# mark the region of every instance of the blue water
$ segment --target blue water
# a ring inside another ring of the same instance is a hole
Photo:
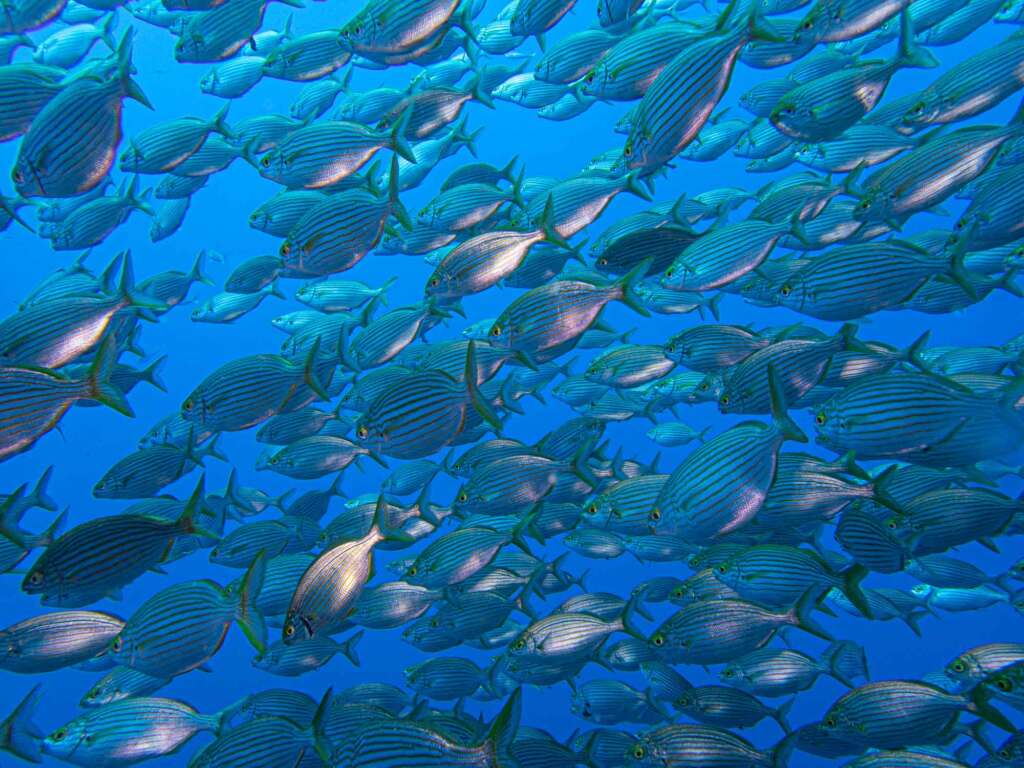
[[[36,479],[48,465],[55,465],[50,494],[70,512],[70,525],[117,512],[129,503],[92,499],[90,488],[116,459],[132,451],[148,426],[172,411],[204,376],[234,356],[277,350],[285,337],[270,325],[271,317],[303,307],[293,300],[267,299],[258,310],[230,325],[193,324],[183,307],[144,327],[141,342],[148,360],[167,354],[162,374],[167,394],[141,383],[129,396],[137,418],[130,420],[103,408],[76,408],[30,451],[0,465],[0,491]],[[207,271],[218,285],[243,259],[275,251],[280,241],[248,228],[247,214],[279,189],[240,160],[194,195],[184,226],[167,241],[151,244],[148,218],[137,213],[94,252],[89,263],[98,268],[120,249],[132,249],[138,278],[169,269],[187,270],[199,248],[221,252],[225,263],[208,262]],[[294,687],[318,698],[329,685],[339,689],[365,681],[403,682],[402,670],[426,656],[401,640],[400,632],[368,632],[359,647],[360,668],[338,656],[321,670],[298,678],[280,678],[251,667],[254,651],[235,627],[206,672],[196,671],[177,678],[159,694],[183,699],[204,712],[218,710],[248,693],[270,687]],[[548,122],[515,105],[497,102],[493,112],[474,102],[466,108],[471,128],[485,128],[478,142],[480,159],[501,166],[518,153],[529,175],[570,176],[596,155],[623,142],[611,129],[630,104],[597,104],[579,118],[563,123]],[[1004,603],[975,614],[950,614],[923,620],[924,637],[918,638],[902,623],[819,617],[834,636],[855,641],[866,647],[873,679],[920,676],[938,669],[965,648],[996,640],[1021,639],[1023,617]],[[135,25],[137,77],[156,109],[152,113],[134,102],[125,102],[124,131],[127,137],[154,123],[181,115],[211,116],[224,102],[199,92],[198,82],[211,65],[175,63],[171,34],[136,21],[121,10],[120,26]],[[997,345],[1023,330],[1018,301],[998,290],[981,303],[953,316],[928,316],[902,312],[881,313],[861,323],[860,336],[903,346],[928,329],[934,345]],[[78,255],[51,251],[46,242],[15,226],[0,235],[4,276],[0,283],[0,313],[8,315],[40,280]],[[37,720],[46,733],[76,716],[79,698],[103,673],[66,670],[39,676],[2,675],[1,709],[7,710],[39,681],[44,687]],[[656,184],[658,202],[728,184],[752,189],[802,169],[795,165],[779,173],[753,175],[744,170],[745,161],[728,155],[710,164],[682,161]],[[224,434],[219,444],[232,463],[207,462],[207,488],[222,488],[233,465],[242,483],[271,493],[327,487],[331,478],[303,483],[253,469],[262,447],[249,432]],[[176,581],[206,577],[227,584],[239,571],[210,564],[204,551],[168,566],[166,575],[148,574],[127,587],[122,601],[103,601],[94,607],[128,617],[145,598]],[[417,302],[431,269],[419,257],[371,255],[344,276],[375,284],[399,275],[389,294],[391,307]],[[689,575],[683,566],[640,564],[628,556],[608,561],[587,560],[572,554],[566,566],[573,573],[588,570],[587,588],[627,594],[634,584],[657,575]],[[564,737],[588,725],[570,714],[568,685],[526,690],[523,721]],[[231,106],[230,122],[262,113],[286,113],[301,84],[265,79]],[[637,328],[633,342],[656,343],[701,320],[695,315],[643,318],[616,304],[604,316],[617,329]],[[531,442],[574,413],[549,396],[547,405],[524,399],[525,415],[511,418],[506,435]],[[342,24],[357,8],[357,3],[331,0],[294,11],[294,31],[304,33]],[[730,295],[721,304],[723,322],[782,325],[805,319],[783,308],[757,309]],[[636,419],[609,425],[606,436],[627,454],[650,460],[660,450],[643,435],[650,423]],[[6,625],[46,610],[19,589],[21,574],[2,575],[0,622]],[[824,677],[798,699],[790,717],[794,726],[815,720],[845,688]],[[945,68],[1007,36],[1015,27],[989,24],[958,45],[933,49]],[[431,198],[448,172],[472,158],[463,152],[442,162],[423,185],[402,195],[406,207],[414,213]],[[464,300],[468,322],[495,315],[519,293],[496,288]],[[1020,552],[1020,543],[1007,539],[1002,556],[971,543],[959,553],[992,574],[1002,571]],[[409,65],[384,72],[355,70],[351,88],[403,87],[419,68]],[[714,434],[743,419],[720,415],[712,403],[681,410],[682,419],[698,429],[711,424]],[[375,491],[385,472],[369,463],[364,474],[350,466],[342,485],[348,496]],[[593,1],[583,0],[548,36],[550,41],[595,23]],[[939,72],[905,69],[894,76],[885,101],[927,85]],[[750,70],[740,63],[724,103],[741,115],[735,99],[752,85],[779,72]],[[617,218],[649,206],[624,194],[583,234],[592,238]],[[949,201],[953,219],[927,214],[915,216],[907,231],[950,226],[962,203]],[[766,721],[742,734],[759,746],[769,747],[781,736],[776,724]],[[150,763],[154,767],[180,765],[211,737],[201,733],[179,753]],[[1017,103],[1012,99],[972,122],[1006,123]],[[458,319],[429,333],[430,342],[459,337],[465,321]],[[450,502],[457,485],[439,476],[430,496],[441,504]],[[280,28],[291,9],[272,3],[262,28]],[[661,466],[670,472],[691,448],[662,449]],[[379,552],[376,581],[390,580],[385,563],[410,552]],[[53,515],[35,509],[24,522],[29,531],[45,528]],[[867,584],[910,588],[911,576],[874,577]],[[0,145],[0,168],[11,168],[18,141]],[[698,667],[681,668],[695,685],[718,680]],[[180,497],[188,494],[197,479],[193,473],[166,490]],[[825,647],[818,639],[793,636],[795,646],[813,653]],[[488,654],[464,647],[447,651],[486,663]],[[197,285],[189,298],[201,302],[219,288]],[[549,559],[563,551],[557,540],[535,551]],[[790,764],[800,766],[827,764],[797,752]],[[638,688],[646,687],[641,674],[615,673]],[[470,702],[468,708],[492,716],[497,705]],[[580,679],[604,677],[610,673],[591,664]],[[539,49],[531,39],[519,50],[534,57]],[[341,512],[344,499],[337,498],[325,520]],[[491,19],[501,4],[492,2],[480,19]],[[286,280],[283,288],[290,296],[300,283]],[[809,321],[833,333],[838,324]],[[583,352],[575,370],[581,371],[590,352]],[[567,595],[554,595],[547,605],[550,609]],[[800,423],[810,431],[806,414],[798,414]],[[0,190],[11,189],[5,172]]]

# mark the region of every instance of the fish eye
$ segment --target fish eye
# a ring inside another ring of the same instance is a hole
[[[607,258],[601,257],[603,258],[598,259],[597,264],[601,266],[605,266],[609,263],[608,262]]]
[[[724,574],[728,572],[728,568],[727,568],[726,564],[722,564],[717,567],[717,569],[719,573]]]
[[[186,411],[191,411],[193,408],[193,400],[190,398],[183,403],[183,409]]]
[[[521,639],[517,639],[511,648],[514,650],[522,650],[526,646],[525,640]]]
[[[289,623],[284,629],[284,636],[289,639],[295,635],[295,628],[293,624]]]
[[[43,580],[43,573],[40,571],[35,571],[29,575],[29,584],[34,586],[38,586],[42,584]]]
[[[369,429],[365,426],[360,426],[357,430],[357,436],[361,439],[366,439],[369,434]]]
[[[665,640],[664,635],[660,633],[657,633],[652,637],[651,642],[657,647],[663,647]]]
[[[661,513],[660,509],[656,508],[650,512],[650,518],[654,521],[659,521],[661,518]]]
[[[12,174],[13,181],[17,184],[21,184],[24,180],[24,176],[21,171],[16,169]]]
[[[1011,750],[1005,748],[999,750],[997,754],[1000,759],[1007,761],[1011,759],[1012,755]]]
[[[114,638],[111,644],[111,647],[114,652],[117,653],[121,651],[123,647],[123,640],[120,635]]]
[[[430,280],[429,286],[434,288],[438,287],[440,284],[440,279],[436,277],[435,277]]]
[[[418,568],[414,565],[412,565],[407,569],[407,574],[410,576],[416,576],[418,572]]]
[[[62,727],[51,734],[50,738],[52,741],[59,742],[63,740],[67,735],[67,727]]]
[[[834,728],[838,725],[836,718],[833,715],[824,720],[825,727]]]
[[[491,328],[491,335],[495,337],[499,337],[502,332],[500,326],[496,325]]]
[[[813,29],[813,21],[808,19],[802,25],[802,30],[809,31]]]
[[[635,759],[643,759],[645,755],[645,749],[641,746],[636,746],[633,750],[633,755]]]
[[[966,670],[966,666],[964,662],[957,660],[952,665],[952,670],[958,673],[962,673]]]
[[[824,411],[819,411],[815,417],[815,423],[819,426],[824,426],[827,420],[827,417]]]
[[[707,382],[703,382],[699,385],[699,389],[702,391],[706,391],[710,388]]]
[[[735,672],[731,669],[726,669],[722,671],[722,676],[726,678],[731,678],[734,676]]]
[[[886,522],[886,526],[891,530],[897,530],[897,522],[895,518],[889,518]]]
[[[596,503],[592,503],[594,504],[589,505],[587,509],[587,513],[591,515],[595,515],[598,511],[598,507]]]
[[[286,242],[281,245],[280,250],[280,254],[282,257],[286,257],[291,253],[291,248],[290,243]]]
[[[271,157],[269,154],[264,156],[261,160],[261,165],[265,168],[269,168],[271,163]]]
[[[995,681],[995,684],[998,689],[1003,692],[1008,692],[1012,691],[1014,687],[1012,681],[1007,677],[1001,677]]]
[[[468,501],[468,494],[464,492],[463,492],[458,495],[457,499],[459,503],[464,503]]]
[[[722,395],[719,401],[721,406],[727,406],[729,403],[730,399],[728,395]]]
[[[788,284],[784,284],[780,289],[780,293],[784,296],[789,296],[792,291],[792,287]]]

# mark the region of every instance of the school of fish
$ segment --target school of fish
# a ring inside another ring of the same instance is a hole
[[[1024,103],[1004,121],[988,115],[1024,93],[1024,0],[513,0],[500,9],[480,0],[372,0],[337,9],[338,28],[306,29],[300,0],[281,29],[263,23],[269,0],[0,0],[0,140],[13,158],[0,185],[0,230],[22,227],[71,256],[0,319],[0,462],[27,452],[84,406],[106,406],[111,430],[131,430],[135,386],[165,387],[158,371],[176,352],[147,347],[147,328],[180,305],[194,323],[239,323],[264,303],[281,302],[264,353],[236,356],[225,346],[219,368],[194,371],[190,390],[168,393],[176,404],[94,482],[92,509],[66,509],[47,492],[54,466],[37,479],[0,474],[0,565],[6,589],[39,598],[35,615],[3,617],[0,671],[39,678],[24,701],[8,700],[0,735],[6,765],[53,760],[80,766],[124,766],[174,754],[174,764],[215,768],[753,766],[845,765],[854,768],[1024,767],[1024,532],[1024,325],[1012,315],[987,346],[937,346],[926,331],[904,348],[870,338],[896,312],[933,316],[960,312],[993,296],[1023,297],[1016,276],[1024,265]],[[247,217],[268,239],[267,254],[244,254],[215,289],[190,298],[232,254],[176,252],[177,267],[137,277],[138,254],[105,251],[104,241],[132,217],[149,217],[153,243],[172,237],[188,219],[191,197],[234,162],[280,189]],[[497,100],[534,112],[538,142],[548,121],[575,121],[597,103],[617,107],[616,122],[596,122],[609,149],[566,178],[530,174],[513,147],[494,165],[469,158]],[[323,680],[321,700],[287,686],[252,691],[218,712],[162,694],[174,678],[211,669],[232,626],[253,646],[252,666],[274,675]],[[939,618],[957,612],[979,617],[979,643],[890,680],[875,678],[865,648],[832,629],[837,615],[905,643],[942,630]],[[162,99],[157,123],[126,135],[121,112],[154,109],[136,69],[140,28],[173,35],[173,66],[192,64],[211,111],[184,116]],[[404,670],[404,688],[381,682],[345,687],[331,660],[360,665],[359,647],[380,633],[401,636],[424,660]],[[712,171],[726,153],[748,160],[752,188],[720,187],[665,200],[661,179]],[[294,84],[290,111],[233,120],[229,108],[265,78]],[[530,691],[568,685],[576,734],[554,736],[528,706]],[[583,568],[612,569],[622,556],[660,570],[614,591],[587,591]],[[74,720],[53,723],[46,701],[81,694],[60,688],[60,669],[96,671]],[[518,422],[551,400],[576,412],[535,441],[516,438]],[[724,300],[795,313],[806,321],[761,327],[730,322]],[[421,301],[394,307],[400,260],[429,265]],[[255,466],[234,464],[217,440],[237,431],[265,447]],[[840,692],[814,719],[792,716],[793,702],[818,683]],[[994,26],[1004,39],[945,67],[944,52]],[[661,332],[637,342],[606,318],[614,304]],[[890,80],[903,69],[924,70],[929,86],[897,99],[885,97]],[[984,632],[984,611],[996,605],[1017,609],[1016,635]],[[161,586],[121,615],[107,607],[154,571]],[[233,580],[180,579],[179,560],[233,569]],[[240,480],[257,470],[285,477],[292,490],[278,497]],[[355,88],[353,80],[384,69],[402,73],[408,87]],[[610,427],[631,420],[645,424],[646,444],[618,444]],[[645,209],[613,220],[604,211],[620,193],[642,199]],[[690,407],[743,416],[694,427]],[[492,317],[469,316],[462,303],[486,291]],[[1013,557],[997,572],[976,563],[983,549]],[[375,285],[342,273],[379,259]],[[754,88],[730,88],[735,68],[758,73]],[[559,24],[571,11],[581,29],[562,34]],[[403,203],[420,192],[429,201],[416,212]]]

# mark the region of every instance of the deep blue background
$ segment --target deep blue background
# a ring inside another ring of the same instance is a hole
[[[114,460],[133,450],[139,437],[156,420],[177,408],[184,397],[205,375],[229,359],[249,353],[276,350],[285,337],[268,323],[273,316],[302,307],[296,301],[268,298],[260,309],[232,325],[192,324],[185,306],[146,326],[141,340],[149,358],[169,355],[162,374],[170,392],[164,394],[142,383],[129,397],[137,416],[132,421],[103,408],[73,408],[60,427],[27,453],[0,464],[0,489],[7,491],[56,465],[50,495],[71,510],[70,525],[113,513],[129,503],[92,499],[90,488]],[[207,270],[218,284],[245,258],[275,251],[280,242],[247,227],[247,214],[278,190],[241,160],[196,193],[182,229],[169,239],[154,245],[148,240],[149,219],[138,213],[95,251],[89,264],[98,269],[119,249],[132,248],[138,279],[172,268],[186,271],[200,247],[223,253],[226,263],[208,263]],[[318,672],[299,678],[279,678],[250,667],[253,650],[233,627],[209,674],[197,671],[177,679],[160,694],[182,698],[203,711],[215,711],[251,691],[280,686],[303,689],[318,699],[328,685],[337,689],[370,680],[402,684],[402,669],[425,656],[401,640],[400,632],[368,632],[359,648],[363,666],[356,668],[339,656]],[[515,153],[525,162],[528,175],[569,176],[599,153],[623,141],[611,128],[631,104],[596,105],[575,121],[553,124],[516,105],[498,102],[494,112],[474,103],[467,107],[471,128],[486,127],[478,142],[480,159],[502,166]],[[855,640],[867,647],[873,678],[914,677],[938,669],[963,649],[987,641],[1021,638],[1022,616],[1002,604],[978,614],[924,619],[924,638],[916,638],[905,625],[820,617],[836,636]],[[137,77],[156,109],[152,112],[129,100],[124,111],[125,136],[178,115],[212,116],[223,101],[199,92],[198,82],[210,65],[177,64],[170,33],[135,21],[122,10],[119,26],[135,23]],[[861,323],[860,337],[904,345],[929,328],[935,345],[1000,344],[1023,329],[1016,300],[999,291],[962,314],[941,317],[885,312]],[[14,226],[0,236],[5,274],[0,283],[0,313],[9,314],[40,279],[78,255],[52,252],[47,243]],[[39,677],[3,673],[2,709],[9,709],[35,682],[43,682],[43,701],[36,719],[47,733],[76,715],[78,699],[101,674],[67,670]],[[801,170],[796,164],[780,174],[747,174],[742,160],[728,156],[709,165],[683,161],[656,185],[658,202],[728,184],[755,190],[770,180]],[[401,276],[389,294],[392,307],[417,301],[430,269],[417,257],[371,255],[345,276],[378,285],[393,274]],[[149,574],[126,588],[123,601],[96,605],[127,618],[140,601],[176,581],[207,576],[225,584],[239,572],[210,564],[203,552],[168,566],[168,575]],[[687,569],[675,566],[641,566],[628,556],[612,561],[588,561],[572,554],[567,567],[574,572],[590,569],[587,588],[625,593],[635,584],[656,574],[688,575]],[[275,495],[291,488],[326,487],[329,478],[307,484],[253,469],[261,447],[249,432],[223,435],[221,441],[244,485],[255,485]],[[524,721],[563,737],[587,725],[570,714],[568,686],[526,691]],[[230,122],[269,112],[285,114],[302,84],[266,79],[231,107]],[[641,318],[620,306],[611,306],[604,316],[619,329],[638,327],[634,342],[656,343],[700,320],[696,315]],[[572,412],[550,397],[548,406],[524,399],[527,414],[510,421],[508,436],[533,441]],[[496,288],[465,301],[468,319],[431,332],[430,341],[458,336],[464,324],[495,315],[519,293]],[[359,6],[333,0],[295,11],[294,30],[300,34],[343,24]],[[19,590],[21,574],[0,575],[0,621],[6,625],[46,610]],[[991,24],[960,45],[932,49],[945,68],[1011,34],[1016,28]],[[814,720],[843,689],[825,677],[799,698],[790,718],[795,725]],[[730,296],[722,304],[723,322],[787,324],[801,318],[785,309],[757,310]],[[643,435],[651,424],[637,420],[609,426],[607,435],[628,454],[650,459],[658,449]],[[385,72],[356,70],[351,88],[364,90],[382,85],[402,87],[420,70],[408,66]],[[472,158],[464,153],[443,162],[421,187],[402,196],[407,208],[415,213],[452,169]],[[549,42],[597,22],[593,0],[583,0],[548,36]],[[752,85],[781,72],[751,70],[739,64],[724,103],[744,117],[736,98]],[[1003,557],[973,544],[960,553],[994,574],[1009,562],[1020,543],[1007,539]],[[886,101],[929,83],[939,71],[898,71],[886,96]],[[717,433],[738,419],[721,416],[712,404],[686,410],[682,417],[698,429],[711,423]],[[375,491],[382,471],[348,469],[343,488],[351,495]],[[584,234],[592,238],[615,219],[647,205],[624,195]],[[1,190],[11,192],[8,174],[18,142],[0,145]],[[768,722],[743,734],[762,747],[779,738],[778,726]],[[223,487],[229,466],[208,461],[208,490]],[[155,766],[180,765],[209,735],[200,735],[178,755],[150,763]],[[908,230],[950,226],[950,221],[927,213],[914,218]],[[290,9],[272,3],[263,28],[280,28]],[[1006,122],[1017,102],[1012,98],[978,122]],[[439,503],[450,502],[455,485],[440,477],[431,496]],[[910,588],[912,578],[873,576],[868,584]],[[669,472],[690,448],[664,450],[662,465]],[[25,522],[30,531],[44,528],[52,515],[35,510]],[[824,644],[796,633],[794,643],[813,654]],[[379,554],[377,581],[393,579],[384,566],[395,553]],[[182,497],[196,480],[194,474],[168,490]],[[698,668],[680,668],[694,682],[714,680]],[[197,285],[191,298],[202,301],[218,288]],[[485,663],[487,656],[468,648],[450,650]],[[492,2],[478,21],[490,21],[501,5]],[[520,51],[535,57],[537,43],[528,40]],[[818,764],[798,752],[792,765]],[[623,676],[636,687],[644,687],[640,674]],[[549,559],[561,549],[555,540],[546,547]],[[591,665],[584,677],[609,674]],[[290,296],[300,283],[289,280],[283,287]],[[343,510],[339,497],[325,520]],[[155,186],[158,177],[143,177],[143,183]],[[811,321],[828,331],[837,325]],[[41,40],[55,25],[32,36]],[[892,44],[876,55],[891,56]]]

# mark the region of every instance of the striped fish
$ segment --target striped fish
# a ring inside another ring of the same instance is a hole
[[[618,36],[602,29],[588,29],[566,36],[550,47],[536,63],[535,72],[536,79],[550,83],[568,85],[585,76],[619,40]]]
[[[177,62],[216,62],[230,58],[241,50],[261,26],[268,0],[232,0],[210,10],[189,14],[173,50]],[[291,7],[301,7],[300,0],[280,0]]]
[[[692,452],[671,474],[649,516],[651,528],[681,534],[695,542],[711,539],[742,527],[758,514],[775,476],[780,446],[787,440],[807,441],[805,435],[786,413],[780,382],[773,369],[769,368],[773,423],[744,422],[714,437]]]
[[[469,578],[492,562],[499,551],[508,544],[513,542],[527,551],[521,535],[531,521],[528,517],[517,523],[513,531],[501,531],[485,527],[461,527],[452,532],[432,541],[406,570],[402,577],[408,583],[433,589],[438,589],[456,584]]]
[[[962,690],[968,690],[995,673],[1024,661],[1024,644],[1008,642],[1006,643],[988,643],[967,650],[948,663],[944,669],[944,674]]]
[[[217,653],[232,623],[236,623],[256,650],[263,651],[266,633],[262,617],[255,608],[254,601],[260,590],[265,566],[262,553],[251,564],[237,592],[231,592],[209,580],[181,582],[158,592],[141,604],[110,643],[108,653],[117,663],[156,677],[172,677],[202,666]]]
[[[987,541],[1005,531],[1024,505],[1018,500],[986,488],[952,488],[929,491],[903,504],[895,516],[888,519],[887,524],[897,537],[909,547],[914,555],[924,555],[941,552],[976,540]]]
[[[329,400],[321,378],[326,364],[319,361],[319,346],[315,343],[303,361],[293,361],[278,355],[266,354],[248,356],[225,364],[205,378],[182,403],[181,414],[189,422],[217,432],[243,430],[261,424],[277,414],[296,412],[318,399]]]
[[[430,699],[442,701],[455,700],[473,695],[485,680],[486,676],[479,666],[470,659],[461,657],[445,657],[441,656],[406,668],[403,672],[407,686]]]
[[[257,470],[269,470],[292,478],[306,480],[319,478],[334,472],[340,472],[363,455],[376,456],[369,448],[355,444],[344,438],[325,435],[315,435],[303,438],[275,452],[262,455],[256,465]],[[377,462],[387,466],[378,457]]]
[[[813,658],[802,652],[791,649],[758,649],[725,666],[720,675],[723,682],[742,688],[757,696],[776,697],[791,695],[810,688],[821,675],[831,676],[847,687],[853,688],[852,680],[859,677],[867,679],[868,671],[864,649],[850,641],[838,641],[827,647],[820,658]]]
[[[288,645],[331,633],[332,629],[344,621],[350,609],[358,599],[373,570],[374,548],[386,539],[399,536],[385,526],[383,515],[385,507],[384,496],[378,498],[373,524],[369,532],[361,539],[341,543],[322,552],[302,576],[291,599],[282,631],[282,640]]]
[[[138,697],[107,704],[90,710],[50,733],[41,743],[44,752],[69,762],[84,766],[125,765],[174,753],[197,733],[203,731],[219,732],[222,727],[223,714],[203,715],[184,702],[164,698]]]
[[[784,627],[793,626],[827,640],[832,639],[809,619],[809,612],[813,607],[818,596],[809,592],[798,604],[787,611],[776,611],[739,599],[723,599],[694,602],[684,607],[671,616],[648,638],[648,642],[664,661],[675,664],[683,663],[707,665],[730,662],[761,647]]]
[[[129,140],[119,159],[119,170],[128,173],[160,173],[169,172],[193,155],[203,144],[211,132],[230,135],[230,130],[225,121],[229,105],[225,105],[211,120],[192,117],[184,117],[154,125],[140,132]]]
[[[770,768],[780,763],[778,757],[770,751],[761,751],[745,739],[727,730],[707,725],[687,724],[672,724],[643,734],[625,750],[622,766],[645,766],[670,765],[685,768],[692,766],[719,766],[723,768]],[[778,748],[783,758],[788,745],[784,743]]]
[[[104,654],[109,643],[126,624],[123,620],[109,613],[83,610],[73,610],[44,614],[19,622],[0,631],[5,651],[0,661],[0,668],[17,673],[42,673],[85,662]]]
[[[244,95],[262,79],[264,60],[262,56],[247,56],[243,55],[228,60],[213,67],[200,81],[200,90],[205,93],[228,99],[238,98]]]
[[[643,534],[649,532],[649,514],[660,495],[664,485],[669,476],[662,474],[645,474],[640,476],[619,481],[584,503],[583,512],[589,524],[623,534]]]
[[[1024,113],[1024,108],[1005,126],[972,125],[931,139],[870,175],[858,191],[855,187],[857,173],[847,177],[843,184],[858,198],[853,217],[862,222],[892,222],[904,216],[936,206],[987,170],[1003,145],[1020,134]]]
[[[674,709],[688,715],[695,720],[704,724],[728,728],[743,728],[752,727],[767,717],[773,718],[786,733],[791,732],[786,717],[793,699],[774,709],[767,706],[754,696],[738,689],[726,686],[708,685],[693,688],[683,692],[671,702]]]
[[[948,258],[936,257],[909,242],[891,239],[880,243],[849,245],[828,251],[786,277],[777,288],[779,303],[803,314],[826,320],[850,320],[898,306],[912,297],[928,281],[940,275],[968,287],[971,279],[964,269],[958,255]]]
[[[587,368],[584,375],[587,379],[617,388],[629,388],[638,387],[665,376],[675,367],[676,363],[665,355],[663,348],[657,345],[629,345],[612,349],[596,357]]]
[[[380,242],[389,217],[393,215],[402,222],[408,223],[408,216],[398,196],[397,173],[391,173],[394,182],[389,184],[387,195],[380,195],[376,189],[356,188],[333,195],[309,210],[293,225],[279,250],[286,268],[294,275],[322,276],[344,271],[353,267]],[[397,166],[397,161],[393,156],[392,169]]]
[[[818,43],[843,41],[859,37],[879,28],[883,23],[899,14],[910,4],[911,0],[817,0],[814,5],[801,20],[794,36],[794,40],[810,40]]]
[[[867,747],[894,749],[914,741],[932,742],[942,737],[956,722],[962,712],[971,712],[1010,732],[1014,729],[999,712],[983,703],[978,703],[919,681],[903,680],[889,680],[865,684],[843,695],[823,715],[822,724],[830,732],[845,740]]]
[[[446,27],[459,5],[458,0],[370,0],[341,29],[341,34],[353,51],[361,55],[378,54],[395,54],[409,51],[434,38]],[[467,23],[459,19],[460,23]]]
[[[94,73],[74,79],[36,115],[20,146],[12,177],[21,196],[68,197],[87,192],[103,182],[113,163],[121,134],[122,98],[133,98],[151,109],[147,98],[131,78],[133,29],[128,29],[120,42],[115,61],[103,65]]]
[[[906,135],[887,125],[859,124],[844,131],[840,136],[828,141],[798,146],[795,155],[797,161],[811,168],[828,173],[842,173],[854,171],[857,167],[869,167],[880,164],[909,149],[915,148],[919,143],[918,139]]]
[[[328,29],[285,40],[268,53],[264,66],[264,74],[269,77],[293,81],[304,82],[326,77],[346,64],[352,56],[344,38],[338,30]]]
[[[391,277],[378,287],[372,287],[360,281],[331,279],[306,283],[297,290],[295,296],[298,301],[322,312],[344,312],[360,308],[370,301],[378,297],[386,301],[386,292],[397,279],[397,277]]]
[[[825,403],[815,414],[818,443],[841,453],[854,449],[858,458],[897,458],[932,467],[962,466],[1013,451],[1024,436],[1019,419],[1001,401],[986,395],[977,395],[937,375],[912,373],[901,374],[891,373],[866,378],[854,383]],[[893,423],[899,423],[898,431],[891,428]]]
[[[360,662],[355,647],[364,635],[360,630],[342,642],[326,635],[305,639],[301,643],[287,644],[281,641],[275,641],[253,660],[253,666],[276,675],[290,677],[302,675],[319,669],[328,663],[339,653],[343,655],[355,666],[359,666]]]
[[[723,12],[713,30],[704,38],[684,48],[669,62],[645,91],[633,119],[630,134],[623,149],[621,167],[648,175],[656,171],[682,151],[693,140],[710,117],[728,87],[736,61],[742,48],[752,39],[778,39],[775,31],[762,22],[759,7],[733,1]],[[737,7],[746,17],[737,18]]]
[[[293,188],[317,189],[331,185],[352,175],[366,164],[380,149],[389,148],[411,162],[416,160],[403,136],[408,117],[403,117],[390,132],[372,129],[358,123],[341,121],[320,122],[294,131],[259,160],[258,170],[264,177]]]
[[[97,707],[135,697],[147,697],[169,684],[171,679],[153,676],[119,665],[104,676],[84,694],[79,705],[85,708]]]
[[[683,366],[697,372],[710,373],[735,365],[756,351],[771,343],[771,339],[760,336],[744,326],[707,324],[701,324],[685,330],[669,338],[665,345],[666,354]]]
[[[282,555],[307,551],[315,542],[321,531],[316,522],[305,518],[297,518],[283,515],[278,518],[247,523],[231,531],[217,543],[210,553],[210,561],[227,567],[246,568],[260,551],[273,558]]]
[[[501,314],[489,331],[492,344],[520,351],[540,363],[561,352],[560,346],[574,343],[594,322],[602,309],[612,301],[621,301],[644,316],[648,311],[638,303],[633,286],[647,273],[648,265],[645,261],[615,282],[605,285],[595,285],[579,280],[558,280],[531,290],[513,301]]]
[[[384,718],[373,719],[362,728],[339,750],[337,763],[357,768],[424,768],[437,765],[466,766],[474,768],[496,768],[509,763],[509,751],[518,728],[521,708],[521,692],[517,689],[510,697],[492,722],[483,738],[476,743],[467,745],[451,739],[413,720]]]
[[[207,444],[198,448],[189,441],[183,448],[172,445],[155,445],[138,449],[115,462],[93,486],[93,495],[97,498],[117,498],[124,499],[155,497],[165,487],[203,465],[204,458],[212,456],[226,462],[226,458],[216,450],[216,437]]]
[[[450,316],[430,298],[418,304],[395,309],[373,320],[348,344],[346,337],[340,345],[343,363],[354,371],[362,371],[389,363],[405,348],[440,320]]]
[[[821,381],[833,356],[839,352],[850,349],[859,349],[862,345],[855,338],[856,326],[848,323],[834,337],[822,340],[802,339],[783,339],[760,349],[724,372],[722,383],[723,387],[718,399],[719,410],[724,413],[765,413],[771,410],[772,393],[768,373],[769,369],[774,369],[783,402],[796,402]]]
[[[306,765],[305,756],[315,757],[323,766],[332,764],[329,747],[324,736],[325,720],[333,690],[328,689],[309,724],[300,723],[284,717],[272,716],[254,718],[224,733],[189,759],[189,768],[247,768]]]
[[[353,605],[348,619],[358,625],[373,629],[393,629],[421,617],[441,595],[440,591],[399,581],[385,582],[375,587],[365,589]]]
[[[197,486],[180,518],[172,521],[140,515],[124,514],[98,518],[76,526],[56,539],[41,555],[23,580],[22,589],[28,594],[41,595],[43,604],[67,607],[81,607],[117,591],[164,560],[176,538],[198,532],[194,519],[203,497],[202,480]]]
[[[298,221],[315,206],[327,199],[324,193],[314,190],[286,190],[279,193],[258,208],[249,215],[249,226],[276,237],[286,237]]]

